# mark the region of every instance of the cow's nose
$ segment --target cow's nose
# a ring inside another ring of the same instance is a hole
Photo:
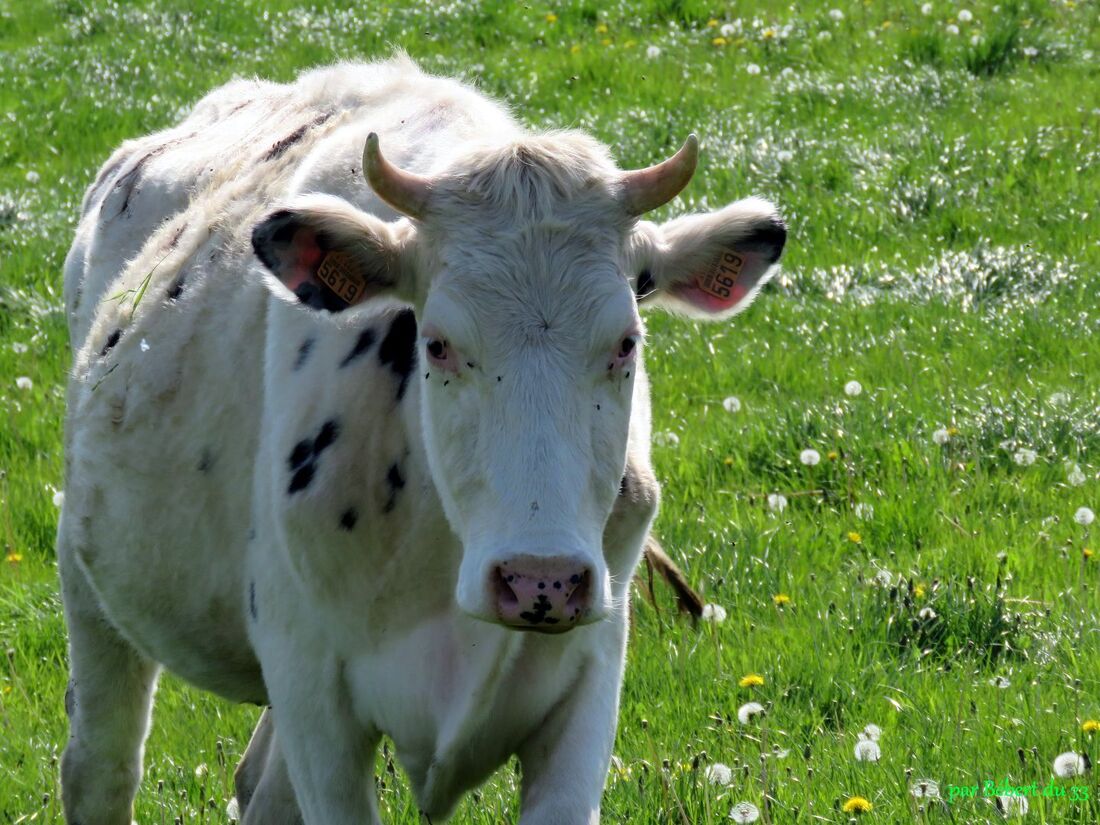
[[[581,623],[591,608],[592,574],[591,568],[583,562],[573,558],[550,558],[503,560],[493,570],[492,583],[499,622],[509,627],[553,633],[564,632]]]

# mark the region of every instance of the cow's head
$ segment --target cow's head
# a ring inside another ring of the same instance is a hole
[[[631,412],[645,334],[638,305],[657,304],[700,318],[723,319],[746,307],[764,282],[784,245],[786,230],[771,203],[749,198],[711,213],[684,216],[660,225],[637,218],[672,199],[691,180],[698,155],[694,135],[673,157],[649,169],[618,171],[604,147],[581,133],[559,132],[471,152],[453,164],[450,171],[427,179],[387,163],[373,134],[367,139],[363,169],[376,195],[406,217],[390,223],[337,198],[306,196],[267,217],[253,232],[255,250],[273,273],[272,289],[316,309],[339,313],[380,295],[414,306],[421,336],[419,385],[423,434],[434,480],[451,525],[464,547],[456,595],[459,606],[473,616],[518,628],[557,632],[600,619],[615,606],[602,540],[626,464]]]

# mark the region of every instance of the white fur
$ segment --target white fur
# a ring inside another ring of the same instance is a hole
[[[257,821],[287,796],[277,779],[288,771],[306,824],[377,821],[370,772],[379,737],[391,737],[422,809],[433,818],[446,816],[461,795],[516,752],[524,766],[523,823],[595,823],[614,734],[626,639],[626,590],[658,501],[648,457],[649,401],[642,364],[606,369],[624,334],[640,324],[631,289],[639,254],[668,281],[677,268],[650,225],[638,228],[615,209],[615,169],[605,148],[577,132],[530,136],[499,105],[456,81],[429,77],[401,56],[390,62],[314,70],[288,86],[241,80],[209,94],[180,126],[122,146],[90,189],[65,272],[74,356],[66,431],[66,496],[57,543],[73,663],[72,737],[63,761],[63,803],[70,823],[129,823],[158,664],[230,699],[273,704],[279,735],[258,736],[264,779],[245,821]],[[334,316],[293,304],[251,253],[250,231],[277,204],[358,212],[364,247],[385,257],[396,284],[391,294]],[[591,623],[557,636],[525,634],[494,624],[486,572],[511,554],[563,554],[584,558],[596,572]],[[364,182],[359,157],[368,131],[376,131],[390,161],[439,181],[433,213],[414,226],[381,203]],[[422,327],[442,330],[463,357],[459,373],[427,379],[422,351],[399,401],[399,375],[379,356],[383,340],[407,303]],[[291,494],[293,446],[315,438],[328,420],[339,424],[309,483]],[[366,328],[377,335],[367,354],[341,366]],[[624,468],[638,495],[616,496]],[[340,525],[355,510],[354,528]]]

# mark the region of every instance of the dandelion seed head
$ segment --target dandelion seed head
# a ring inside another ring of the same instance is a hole
[[[934,799],[939,797],[939,786],[935,781],[928,779],[921,779],[913,783],[910,788],[911,795],[915,798],[922,799],[920,798]]]
[[[873,741],[877,741],[880,739],[882,732],[880,727],[872,723],[868,723],[863,730],[863,732],[867,738]]]
[[[722,763],[715,763],[708,766],[705,771],[705,776],[708,782],[713,785],[725,786],[731,784],[733,777],[733,773],[730,767]]]
[[[64,502],[65,494],[63,490],[58,490],[60,491],[55,491],[52,497],[52,502],[55,507],[60,508],[62,507]]]
[[[1094,522],[1095,518],[1094,511],[1088,507],[1079,507],[1074,514],[1074,519],[1077,524],[1084,526],[1089,526]]]
[[[669,446],[674,447],[679,445],[680,439],[678,435],[670,431],[665,431],[663,432],[658,432],[653,435],[653,442],[659,446]]]
[[[723,606],[715,604],[705,604],[701,613],[701,618],[705,621],[717,624],[723,622],[727,617],[727,611]]]
[[[27,376],[20,376],[16,378],[15,384],[18,389],[23,390],[29,390],[33,388],[33,382],[31,378]]]
[[[848,396],[853,397],[859,396],[862,391],[862,386],[859,381],[851,380],[845,384],[844,391]]]
[[[1071,486],[1080,486],[1084,484],[1087,479],[1085,474],[1077,464],[1073,462],[1066,462],[1067,481]]]
[[[28,183],[33,184],[37,184],[40,180],[40,176],[38,172],[33,170],[31,170],[26,173],[25,178]]]
[[[1037,454],[1034,450],[1027,448],[1021,448],[1016,451],[1014,455],[1014,460],[1017,465],[1024,466],[1029,466],[1035,463],[1037,459]]]
[[[923,3],[920,9],[922,15],[927,16],[931,15],[933,8],[933,3]]]
[[[959,22],[966,23],[971,22],[973,18],[972,13],[967,9],[961,9],[957,14],[957,18]]]
[[[736,396],[729,396],[723,400],[722,405],[725,410],[730,413],[736,413],[742,410],[742,403]]]
[[[1001,676],[994,676],[989,680],[989,684],[994,687],[1000,689],[1006,689],[1011,686],[1011,682],[1007,677]]]
[[[948,24],[945,29],[946,32],[951,35],[959,35],[959,27],[954,24]]]
[[[777,493],[770,493],[767,498],[767,505],[770,510],[774,512],[782,512],[788,507],[788,500],[784,495]]]
[[[756,717],[765,715],[765,708],[759,702],[748,702],[739,707],[737,713],[739,722],[743,725],[749,725]]]
[[[1071,751],[1063,753],[1056,757],[1053,763],[1053,769],[1055,774],[1061,778],[1067,778],[1083,775],[1088,772],[1089,764],[1087,757]]]
[[[800,458],[801,463],[807,466],[814,466],[820,463],[821,457],[819,452],[816,449],[808,448],[801,451],[799,458]]]
[[[655,59],[659,57],[662,53],[660,47],[653,45],[649,45],[646,50],[646,57],[649,59]]]
[[[1013,796],[996,796],[995,803],[998,811],[1006,818],[1023,816],[1028,813],[1029,805],[1027,798],[1024,796]]]
[[[946,444],[950,439],[950,434],[946,428],[939,428],[932,433],[932,439],[935,444],[942,446]]]
[[[854,756],[857,761],[877,762],[881,757],[881,750],[878,744],[874,740],[865,738],[858,741],[854,749]]]
[[[226,805],[226,813],[227,819],[231,822],[238,822],[240,818],[239,805],[238,801],[236,797],[232,797]]]
[[[730,819],[737,823],[751,823],[756,821],[760,815],[759,809],[751,803],[744,801],[735,804],[731,810],[729,816]]]
[[[844,14],[842,10],[835,8],[829,11],[829,16],[832,20],[836,21],[840,21],[844,19]]]

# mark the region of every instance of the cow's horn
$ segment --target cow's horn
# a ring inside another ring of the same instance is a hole
[[[628,214],[637,216],[663,205],[671,200],[687,185],[694,173],[698,158],[698,141],[695,134],[690,134],[683,145],[674,156],[658,164],[647,168],[625,172],[621,179],[621,200]]]
[[[380,152],[378,135],[372,132],[368,135],[363,155],[363,166],[365,175],[374,192],[385,202],[399,212],[415,219],[422,219],[427,209],[432,185],[430,179],[401,169],[388,162]]]

